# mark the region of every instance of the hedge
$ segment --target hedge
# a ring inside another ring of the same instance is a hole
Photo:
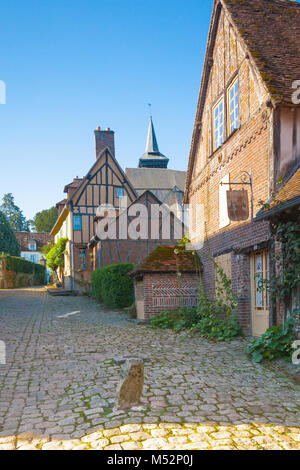
[[[134,282],[127,274],[134,269],[134,264],[130,263],[120,263],[101,268],[92,273],[92,292],[95,298],[100,302],[109,307],[116,308],[124,308],[132,305],[134,301]]]
[[[34,274],[34,282],[37,284],[44,284],[45,280],[46,271],[45,270],[45,266],[41,265],[25,260],[24,258],[7,255],[2,255],[1,257],[6,259],[6,267],[7,271],[11,271],[15,273]]]

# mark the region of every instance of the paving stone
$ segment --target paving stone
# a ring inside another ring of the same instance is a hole
[[[126,313],[105,310],[89,298],[79,296],[64,298],[49,297],[40,289],[0,291],[0,324],[5,325],[0,339],[5,341],[9,352],[6,366],[0,366],[0,382],[3,386],[0,391],[0,450],[17,448],[26,449],[108,449],[112,450],[159,449],[181,450],[196,449],[257,449],[276,450],[283,449],[300,450],[300,387],[275,364],[271,363],[266,367],[252,363],[244,352],[247,340],[239,339],[229,343],[212,343],[202,338],[192,337],[184,338],[169,330],[152,330],[148,325],[132,323]],[[114,357],[136,357],[137,342],[141,337],[143,354],[147,359],[145,366],[145,381],[141,405],[125,411],[112,412],[120,373],[120,366],[113,361]],[[57,317],[71,310],[84,312],[85,322],[80,315],[57,321]]]
[[[139,424],[129,424],[127,425],[121,426],[120,429],[121,433],[128,433],[140,431],[142,428],[143,427]]]

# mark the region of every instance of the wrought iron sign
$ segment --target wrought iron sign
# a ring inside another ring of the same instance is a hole
[[[227,202],[228,216],[231,221],[243,221],[248,220],[249,216],[249,208],[248,191],[244,189],[238,190],[233,190],[229,189],[227,192]],[[227,183],[221,182],[220,185],[246,185],[250,186],[251,206],[251,221],[253,218],[253,200],[252,179],[252,175],[251,170],[249,172],[243,171],[240,177],[242,179],[238,182],[231,182]]]

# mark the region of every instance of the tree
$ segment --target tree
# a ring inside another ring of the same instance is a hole
[[[62,281],[64,264],[64,256],[65,252],[66,244],[68,240],[67,238],[62,238],[57,241],[57,242],[48,252],[46,256],[47,260],[48,267],[53,271],[57,273],[59,280]]]
[[[23,231],[30,232],[29,224],[20,208],[14,203],[14,198],[11,192],[4,195],[2,200],[2,204],[0,207],[0,209],[4,214],[8,220],[12,230],[17,231]]]
[[[56,207],[51,207],[51,208],[37,213],[34,217],[34,218],[31,222],[32,228],[37,232],[51,232],[52,229],[55,223],[58,216],[58,211]]]
[[[14,232],[11,227],[8,220],[4,214],[0,210],[0,253],[3,252],[6,254],[9,254],[13,256],[20,256],[20,247]]]
[[[52,248],[53,248],[53,244],[51,242],[47,242],[49,243],[47,244],[43,246],[42,246],[41,250],[40,250],[42,254],[43,254],[46,259],[47,257],[47,255]]]

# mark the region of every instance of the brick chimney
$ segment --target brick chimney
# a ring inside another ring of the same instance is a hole
[[[114,132],[109,128],[105,129],[107,130],[102,130],[99,126],[95,131],[96,156],[97,160],[102,151],[107,147],[109,148],[113,156],[115,156]]]

